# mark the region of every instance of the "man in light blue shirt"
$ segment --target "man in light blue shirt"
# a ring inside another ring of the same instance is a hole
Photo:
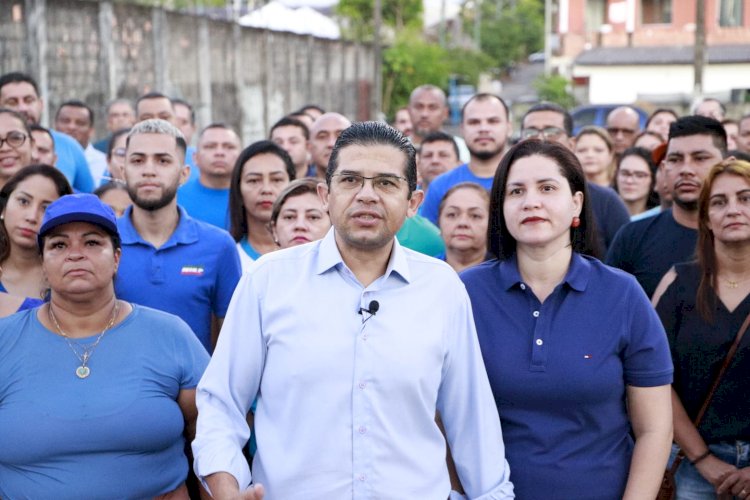
[[[320,193],[334,226],[323,240],[264,255],[241,280],[230,305],[214,356],[198,388],[199,425],[193,446],[196,472],[216,498],[235,498],[241,490],[246,498],[286,499],[305,498],[397,498],[446,499],[452,492],[445,460],[447,438],[460,480],[468,498],[503,499],[514,498],[496,408],[480,353],[467,294],[454,272],[445,263],[401,247],[394,236],[407,216],[415,213],[423,194],[416,189],[415,151],[407,139],[384,123],[366,122],[352,125],[337,139]],[[245,415],[257,398],[254,424],[257,447],[251,475],[241,451],[250,434]],[[439,413],[445,428],[445,438],[434,420]]]

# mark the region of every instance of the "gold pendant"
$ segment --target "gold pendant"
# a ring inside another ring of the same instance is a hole
[[[76,370],[76,374],[78,378],[83,379],[87,378],[90,374],[90,368],[86,366],[79,366]]]

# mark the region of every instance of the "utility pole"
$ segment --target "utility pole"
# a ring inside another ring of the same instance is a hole
[[[374,34],[373,38],[374,50],[374,73],[372,94],[370,120],[377,120],[381,117],[382,108],[382,61],[381,33],[382,17],[382,11],[381,0],[374,0]]]
[[[703,93],[703,73],[705,61],[705,53],[706,49],[705,38],[705,0],[696,0],[696,23],[694,49],[694,79],[693,98],[697,100]]]

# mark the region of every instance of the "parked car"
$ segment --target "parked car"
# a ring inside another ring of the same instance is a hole
[[[581,128],[587,125],[596,125],[605,128],[607,115],[614,109],[623,104],[607,104],[605,105],[585,105],[574,108],[571,113],[574,123],[573,132],[576,136]],[[645,126],[648,117],[648,113],[642,109],[636,106],[628,105],[638,112],[640,119],[640,126],[642,130]]]

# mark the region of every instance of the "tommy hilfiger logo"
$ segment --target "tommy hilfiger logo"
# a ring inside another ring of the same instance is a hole
[[[183,266],[181,270],[181,275],[190,276],[202,276],[204,273],[204,266]]]

